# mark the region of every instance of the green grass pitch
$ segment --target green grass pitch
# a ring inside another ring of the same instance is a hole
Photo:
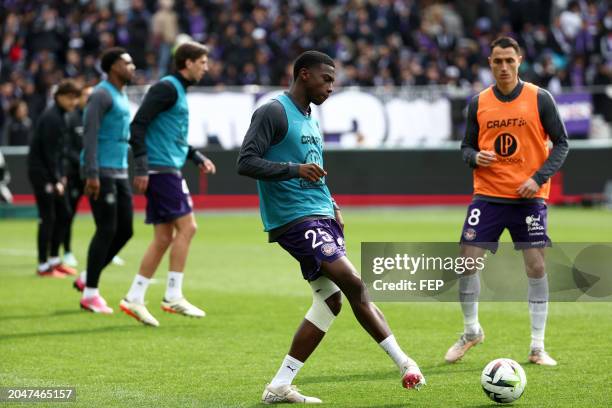
[[[77,293],[71,286],[72,280],[43,280],[34,276],[36,223],[32,220],[0,220],[0,386],[76,386],[77,402],[59,406],[106,407],[257,407],[264,386],[275,373],[290,344],[293,333],[311,303],[310,287],[302,281],[297,263],[277,245],[267,244],[257,213],[199,213],[199,230],[192,245],[184,286],[186,297],[209,313],[201,321],[162,313],[159,304],[164,290],[167,266],[165,259],[147,295],[148,306],[161,323],[159,328],[144,327],[118,310],[118,302],[127,292],[153,230],[136,217],[135,235],[121,254],[127,265],[109,267],[101,277],[101,291],[116,312],[109,317],[80,312]],[[294,382],[307,394],[319,397],[330,407],[476,407],[493,406],[480,389],[479,374],[487,362],[500,356],[516,359],[526,370],[528,382],[524,396],[513,405],[523,407],[610,407],[608,394],[612,353],[612,305],[608,303],[552,303],[550,309],[547,333],[547,350],[560,362],[558,367],[536,367],[526,364],[529,341],[529,320],[526,303],[482,303],[479,317],[487,333],[487,341],[470,352],[460,363],[451,366],[443,364],[444,353],[463,328],[459,304],[379,303],[403,349],[420,364],[429,385],[419,392],[402,389],[397,368],[357,324],[346,301],[344,309],[317,351],[313,354]],[[456,241],[466,211],[462,208],[418,209],[397,210],[348,210],[344,211],[348,255],[358,267],[361,241]],[[558,242],[611,241],[612,213],[605,210],[549,209],[549,235]],[[77,218],[74,230],[74,250],[82,266],[94,226],[89,215]]]

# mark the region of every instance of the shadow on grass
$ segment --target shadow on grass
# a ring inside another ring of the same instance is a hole
[[[143,330],[142,326],[134,325],[125,325],[121,326],[112,326],[93,328],[88,328],[67,330],[45,331],[31,332],[12,334],[4,335],[0,335],[0,341],[25,338],[38,337],[60,336],[69,335],[77,335],[101,333],[105,333],[123,331]],[[144,328],[146,330],[154,330],[151,328]]]
[[[301,377],[299,381],[300,384],[312,384],[332,382],[354,382],[391,379],[392,380],[397,380],[399,376],[398,372],[393,369],[388,369],[390,370],[349,374],[335,375],[307,376]],[[470,368],[466,367],[458,369],[458,365],[450,366],[444,362],[439,364],[420,367],[426,378],[427,375],[443,373],[441,374],[460,373],[464,372],[469,373],[480,373],[480,368]]]
[[[300,378],[299,385],[324,383],[333,382],[349,382],[369,381],[381,379],[399,379],[399,374],[394,370],[387,370],[383,371],[379,371],[359,373],[352,374],[332,375],[306,376]]]
[[[46,318],[60,316],[64,316],[82,313],[82,311],[78,309],[69,309],[67,310],[58,310],[51,313],[42,314],[22,315],[12,315],[0,316],[0,321],[9,320],[24,320],[31,319]]]
[[[405,403],[399,403],[385,404],[379,405],[381,404],[371,405],[350,405],[354,408],[370,408],[374,406],[374,407],[387,408],[407,408],[415,405],[414,404],[414,403],[407,402]]]
[[[374,407],[379,408],[406,408],[412,405],[409,403],[395,403],[391,404],[359,405],[349,405],[353,408],[370,408]],[[255,403],[257,404],[248,405],[247,408],[264,407],[269,407],[269,405],[262,403]],[[332,400],[325,400],[324,403],[334,404],[334,401]],[[489,408],[492,406],[488,405],[485,407]],[[282,404],[282,406],[287,406],[287,404]]]
[[[478,405],[470,406],[470,408],[488,408],[505,405],[507,404],[498,404],[492,401],[488,404],[482,404]],[[523,405],[520,403],[514,402],[513,404],[512,402],[512,407],[518,407]]]
[[[427,374],[435,374],[442,373],[446,374],[455,373],[476,373],[480,374],[482,368],[466,366],[463,366],[461,362],[450,364],[443,362],[431,365],[420,366],[421,370],[427,378]]]

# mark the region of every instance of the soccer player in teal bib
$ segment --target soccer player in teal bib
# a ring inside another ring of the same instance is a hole
[[[322,151],[323,141],[318,122],[311,115],[310,103],[321,105],[332,93],[335,76],[335,64],[328,55],[315,51],[306,51],[295,60],[293,71],[294,81],[290,90],[256,110],[244,140],[238,159],[238,174],[257,179],[262,221],[270,242],[277,242],[300,263],[302,274],[312,288],[313,303],[295,334],[290,348],[274,378],[265,388],[262,397],[263,403],[321,403],[320,399],[303,395],[291,383],[302,366],[321,341],[341,309],[341,292],[346,296],[359,323],[392,359],[400,370],[403,387],[417,389],[426,383],[416,363],[403,352],[390,330],[381,311],[369,301],[366,288],[345,253],[342,216],[326,185]]]
[[[136,276],[127,295],[120,303],[120,309],[144,324],[157,327],[159,323],[146,307],[144,300],[147,288],[165,252],[170,249],[167,285],[162,305],[164,311],[195,317],[204,317],[204,311],[188,302],[182,294],[183,273],[191,241],[196,231],[196,222],[192,211],[191,196],[180,171],[188,157],[200,168],[202,174],[216,172],[214,163],[187,144],[189,114],[185,88],[200,81],[208,68],[208,49],[199,43],[188,42],[179,46],[175,51],[174,60],[178,72],[163,78],[148,91],[131,125],[131,143],[135,164],[134,186],[139,193],[146,193],[147,201],[146,223],[154,224],[154,237],[142,259],[139,272]]]
[[[98,313],[112,313],[113,311],[99,293],[98,284],[102,271],[133,235],[133,214],[132,195],[128,180],[128,161],[127,163],[130,117],[129,101],[123,87],[132,79],[135,67],[129,54],[122,48],[116,47],[106,50],[101,57],[101,67],[108,77],[96,86],[85,108],[84,121],[83,150],[81,156],[81,166],[86,179],[84,190],[89,199],[96,226],[96,230],[88,249],[87,268],[73,285],[83,292],[80,304],[83,309]]]

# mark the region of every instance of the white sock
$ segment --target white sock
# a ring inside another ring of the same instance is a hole
[[[59,265],[61,262],[60,258],[57,256],[55,257],[50,257],[48,261],[49,264],[53,267]]]
[[[40,263],[38,266],[38,271],[41,272],[46,271],[49,267],[49,263],[47,262],[43,262],[45,263]]]
[[[388,354],[401,371],[402,368],[402,364],[408,360],[408,356],[404,353],[395,339],[394,335],[391,335],[379,343],[380,347]]]
[[[541,278],[528,278],[528,301],[531,324],[531,349],[544,349],[545,328],[546,324],[548,308],[548,288],[547,275]]]
[[[97,296],[99,296],[99,292],[98,288],[93,288],[85,287],[83,293],[82,298],[89,298]]]
[[[304,363],[294,358],[289,355],[286,355],[281,366],[275,376],[271,381],[270,386],[275,387],[286,385],[290,385],[295,377],[298,373],[301,368],[303,367]]]
[[[464,275],[459,278],[459,298],[464,319],[464,333],[469,334],[477,334],[481,328],[478,319],[478,300],[480,292],[480,282],[478,273],[470,275]]]
[[[134,279],[126,298],[130,302],[144,304],[144,300],[146,291],[150,282],[150,279],[143,276],[137,274]]]
[[[183,298],[182,290],[183,274],[182,272],[178,272],[170,271],[168,274],[166,291],[164,297],[166,301],[171,301]]]
[[[86,282],[87,276],[87,272],[88,271],[84,270],[80,273],[80,279],[82,282]]]

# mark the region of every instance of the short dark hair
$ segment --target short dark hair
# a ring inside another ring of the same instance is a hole
[[[519,45],[516,40],[510,37],[505,36],[503,37],[499,37],[492,42],[491,41],[490,47],[492,51],[495,47],[506,48],[512,47],[517,53],[518,54],[520,54],[520,49]]]
[[[63,79],[58,85],[54,95],[56,97],[60,95],[73,95],[78,97],[81,93],[81,89],[74,80],[70,79]]]
[[[104,51],[101,56],[101,68],[103,72],[108,73],[113,65],[122,55],[128,53],[125,49],[121,47],[113,47]]]
[[[322,52],[312,50],[304,52],[295,60],[293,70],[293,75],[294,81],[298,79],[299,71],[303,68],[310,68],[316,65],[323,64],[335,67],[335,64],[332,58],[328,55]]]
[[[176,69],[180,70],[186,68],[186,61],[189,60],[194,61],[205,55],[208,55],[209,51],[208,47],[202,44],[192,41],[188,41],[178,46],[175,52],[174,57],[174,61]]]

